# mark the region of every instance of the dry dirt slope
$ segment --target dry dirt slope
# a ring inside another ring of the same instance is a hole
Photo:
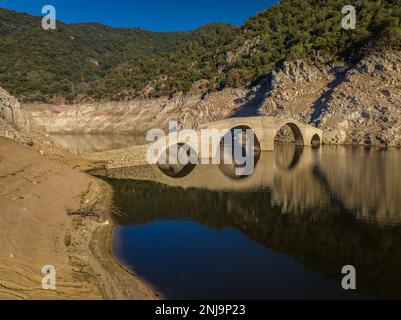
[[[89,177],[66,166],[56,163],[44,158],[39,154],[29,150],[8,139],[0,138],[0,215],[1,219],[0,230],[0,298],[19,298],[23,299],[54,298],[101,298],[102,294],[97,285],[96,276],[90,273],[88,269],[82,268],[82,272],[71,264],[71,254],[65,243],[68,233],[71,228],[71,218],[66,215],[66,208],[79,209],[82,195],[88,191],[91,181]],[[41,286],[42,275],[41,270],[44,265],[53,265],[57,272],[57,291],[44,291]]]

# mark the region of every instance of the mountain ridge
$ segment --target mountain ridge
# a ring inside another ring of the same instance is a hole
[[[59,21],[57,30],[42,31],[40,18],[0,8],[0,47],[0,85],[22,101],[41,101],[59,103],[75,103],[83,101],[93,101],[128,100],[139,97],[145,98],[185,94],[194,91],[208,93],[228,87],[238,88],[256,84],[279,64],[286,60],[303,59],[317,56],[325,61],[348,60],[359,60],[363,47],[401,45],[401,12],[398,0],[380,1],[360,0],[356,6],[358,14],[358,28],[352,31],[341,29],[342,6],[349,3],[344,0],[284,0],[247,20],[244,24],[238,27],[225,24],[209,24],[191,31],[161,33],[135,28],[115,28],[95,23],[65,24]]]

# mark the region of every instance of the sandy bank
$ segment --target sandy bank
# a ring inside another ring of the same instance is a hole
[[[154,299],[155,295],[145,283],[119,265],[111,255],[111,242],[112,224],[107,212],[111,205],[112,193],[111,189],[107,184],[65,164],[45,158],[39,153],[24,147],[6,138],[0,138],[0,299]],[[51,265],[56,268],[57,276],[56,290],[43,290],[41,284],[43,275],[41,271],[44,265]],[[67,216],[67,210],[89,209],[89,205],[102,214],[98,219],[84,218],[80,216]]]

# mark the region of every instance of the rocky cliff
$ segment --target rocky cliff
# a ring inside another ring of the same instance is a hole
[[[22,115],[20,105],[18,101],[4,90],[0,87],[0,119],[2,119],[8,123],[17,126],[17,127],[21,125],[22,119]]]
[[[19,102],[7,92],[0,87],[0,136],[6,137],[17,141],[26,144],[32,144],[31,140],[26,133],[23,133],[23,127],[29,127],[29,116],[22,113]]]
[[[369,55],[352,68],[346,72],[344,80],[333,89],[328,98],[322,105],[322,113],[315,121],[328,132],[326,136],[326,142],[337,142],[349,144],[357,144],[401,147],[401,52],[387,52],[385,53],[374,53]]]
[[[351,144],[377,146],[401,146],[401,51],[395,51],[385,52],[375,51],[367,54],[358,63],[351,65],[324,63],[320,61],[300,61],[287,63],[269,75],[269,82],[270,90],[260,109],[260,113],[277,116],[290,116],[314,124],[324,130],[324,142],[328,144]]]

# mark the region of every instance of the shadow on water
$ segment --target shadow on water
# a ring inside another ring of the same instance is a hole
[[[188,175],[175,179],[164,174],[156,167],[128,168],[97,173],[104,176],[115,188],[115,202],[126,214],[118,218],[114,251],[121,261],[135,270],[171,298],[290,298],[401,298],[401,209],[400,189],[401,155],[399,151],[365,150],[361,148],[326,147],[315,150],[291,146],[279,146],[274,153],[261,153],[253,175],[241,180],[233,178],[233,168],[210,165],[197,166]],[[340,289],[342,266],[355,265],[357,272],[357,289],[353,294]]]

